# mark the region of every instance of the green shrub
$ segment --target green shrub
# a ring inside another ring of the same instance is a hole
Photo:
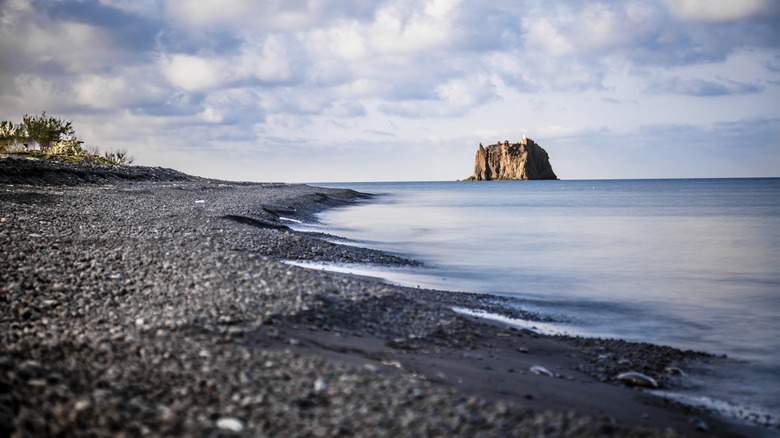
[[[26,140],[32,141],[38,143],[42,151],[49,151],[55,145],[62,141],[70,141],[75,135],[75,131],[71,123],[52,117],[46,117],[46,112],[44,111],[39,115],[29,115],[25,114],[20,128],[16,133],[16,140],[22,142]]]
[[[53,154],[66,155],[83,155],[83,150],[81,146],[81,142],[74,140],[70,140],[68,141],[60,141],[55,144],[51,147],[51,151]]]

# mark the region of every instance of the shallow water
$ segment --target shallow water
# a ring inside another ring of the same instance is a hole
[[[400,253],[426,263],[426,269],[370,269],[347,267],[401,284],[430,288],[509,295],[523,299],[528,308],[554,317],[558,331],[591,336],[613,337],[705,351],[748,361],[744,373],[758,373],[751,378],[776,389],[765,397],[757,392],[753,398],[769,409],[780,413],[780,397],[773,394],[780,385],[780,267],[780,179],[695,179],[687,180],[621,180],[490,182],[477,183],[439,182],[323,184],[380,195],[366,203],[322,212],[318,229],[353,240],[363,246]]]

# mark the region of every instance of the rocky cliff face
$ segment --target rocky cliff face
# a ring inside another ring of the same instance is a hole
[[[543,148],[530,139],[524,139],[520,142],[510,145],[508,141],[491,145],[486,148],[480,144],[475,160],[474,175],[464,180],[466,181],[515,180],[539,180],[558,179],[549,162],[549,156]]]

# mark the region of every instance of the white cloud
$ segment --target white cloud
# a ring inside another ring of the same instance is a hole
[[[422,9],[419,2],[406,2],[390,3],[376,12],[375,19],[371,29],[372,47],[384,52],[417,52],[441,49],[451,44],[458,33],[452,28],[451,15],[455,2],[427,1]]]
[[[659,80],[649,86],[649,90],[658,93],[666,93],[699,96],[716,96],[759,93],[763,87],[755,84],[744,83],[727,80],[710,80],[695,78],[668,77]]]
[[[482,104],[492,98],[495,92],[495,88],[489,79],[483,75],[476,75],[476,76],[463,79],[453,79],[443,84],[436,88],[436,94],[447,108],[463,111]]]
[[[470,162],[481,133],[498,133],[485,141],[521,138],[523,132],[542,143],[575,144],[582,132],[594,137],[634,139],[639,125],[685,123],[695,126],[751,118],[777,119],[780,79],[777,20],[779,8],[768,1],[746,0],[742,2],[641,0],[544,2],[415,0],[267,0],[141,1],[39,2],[34,10],[27,1],[6,0],[0,20],[0,107],[7,118],[41,109],[69,118],[93,140],[145,145],[138,161],[150,163],[160,154],[150,144],[165,144],[171,157],[209,156],[208,150],[275,151],[283,163],[284,149],[293,147],[304,157],[311,151],[342,153],[348,143],[351,152],[360,152],[377,175],[384,162],[370,159],[410,153],[419,142],[455,149]],[[345,163],[350,160],[322,157],[324,163]],[[434,153],[422,153],[420,160],[432,160]],[[692,138],[704,131],[692,129]],[[447,179],[465,176],[458,172]]]
[[[14,92],[7,101],[6,108],[18,108],[19,113],[48,110],[55,111],[61,109],[63,105],[63,101],[68,97],[64,92],[56,86],[56,82],[33,75],[19,75],[14,80]]]
[[[353,101],[339,100],[329,104],[326,108],[323,109],[322,114],[326,116],[343,118],[348,117],[358,117],[366,115],[366,109],[364,105],[359,102]]]
[[[236,21],[240,22],[244,20],[251,19],[255,16],[252,6],[254,2],[243,0],[171,0],[166,2],[166,9],[169,16],[172,20],[181,22],[186,25],[200,27],[228,23],[232,21]]]
[[[221,59],[207,59],[196,56],[180,54],[164,59],[162,63],[162,69],[165,76],[174,86],[190,91],[196,91],[205,90],[216,87],[225,83],[230,74]]]
[[[538,19],[530,17],[523,20],[527,32],[526,43],[529,50],[559,57],[573,54],[576,48],[574,44],[568,40],[566,36],[560,33],[550,20],[544,18]]]
[[[580,43],[588,46],[597,47],[603,47],[612,45],[616,42],[625,41],[626,34],[621,27],[623,17],[620,16],[608,6],[600,3],[597,3],[586,6],[577,21],[583,29],[579,34],[583,39]]]
[[[222,115],[218,110],[211,106],[207,106],[199,115],[202,120],[207,123],[221,123],[224,119]]]
[[[26,55],[30,57],[34,63],[39,65],[49,63],[53,63],[63,68],[67,71],[75,73],[84,72],[104,66],[107,58],[111,55],[100,42],[105,38],[100,31],[90,26],[79,23],[64,23],[56,26],[56,31],[36,26],[24,30],[25,45]]]
[[[362,59],[369,55],[370,52],[364,37],[363,28],[357,20],[351,20],[323,30],[317,29],[314,30],[310,39],[315,46],[321,51],[328,52],[344,60],[351,61]]]
[[[158,0],[99,0],[100,4],[132,13],[149,13],[156,12],[159,8]]]
[[[484,75],[478,74],[469,77],[451,79],[436,87],[432,98],[427,99],[405,100],[394,102],[386,102],[379,105],[379,110],[384,113],[407,118],[444,117],[448,118],[462,116],[470,112],[473,108],[481,106],[487,102],[497,98],[495,85],[490,78]]]
[[[126,103],[123,98],[125,94],[129,92],[130,84],[126,81],[124,77],[110,77],[91,74],[81,77],[79,81],[74,84],[74,96],[78,104],[84,105],[94,108],[111,109]]]
[[[278,82],[287,80],[292,77],[291,66],[286,52],[294,47],[289,41],[282,37],[268,36],[262,43],[255,45],[246,45],[239,56],[230,60],[229,64],[223,67],[232,71],[235,78],[242,79],[252,78],[265,82]]]
[[[172,21],[177,22],[186,27],[220,29],[232,29],[241,32],[292,32],[304,30],[318,22],[328,13],[327,0],[266,0],[262,1],[246,0],[167,0],[165,7],[167,15]],[[340,11],[339,7],[334,7],[330,11]]]
[[[247,45],[240,53],[229,56],[213,56],[209,57],[183,54],[177,54],[162,58],[161,63],[161,70],[170,83],[177,87],[190,91],[202,91],[215,89],[221,87],[245,86],[247,82],[257,81],[266,82],[278,82],[287,80],[291,78],[292,72],[285,52],[288,47],[276,37],[270,36],[257,46]]]
[[[680,19],[685,20],[716,22],[722,22],[742,19],[751,17],[769,9],[770,0],[741,0],[737,1],[731,0],[662,0],[664,4],[674,16]]]
[[[15,24],[24,19],[23,17],[31,12],[33,8],[29,0],[8,0],[3,3],[2,13],[0,13],[0,34],[6,34],[6,36],[11,36],[7,34],[8,30],[13,29]]]

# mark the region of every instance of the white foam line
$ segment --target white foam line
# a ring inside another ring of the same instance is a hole
[[[732,402],[714,399],[708,396],[687,394],[663,390],[650,390],[651,394],[668,398],[690,406],[699,407],[718,412],[722,417],[729,417],[764,427],[775,427],[780,426],[780,418],[776,413],[761,407],[742,405]]]
[[[291,218],[283,217],[280,216],[279,219],[282,220],[291,222],[295,223],[302,224],[303,222],[299,220]]]
[[[389,279],[382,275],[382,271],[363,268],[364,265],[358,264],[343,264],[307,261],[295,260],[282,260],[282,262],[288,264],[307,269],[320,270],[324,271],[348,274],[364,277],[374,278],[389,283],[393,284]]]
[[[526,320],[509,317],[477,309],[472,309],[460,307],[452,307],[452,310],[458,313],[500,322],[512,326],[520,328],[530,329],[546,335],[565,335],[569,333],[554,325],[549,323]]]

